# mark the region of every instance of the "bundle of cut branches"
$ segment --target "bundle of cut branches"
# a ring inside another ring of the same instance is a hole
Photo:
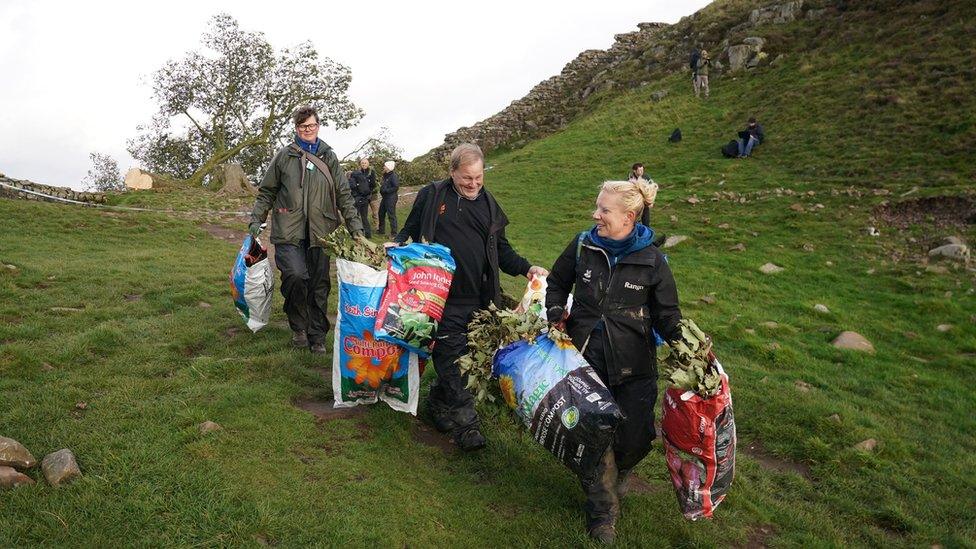
[[[546,321],[536,313],[519,313],[506,309],[500,309],[492,303],[487,309],[476,311],[468,325],[468,352],[460,357],[457,362],[462,373],[468,376],[467,387],[474,395],[478,403],[486,399],[493,402],[497,397],[497,383],[491,383],[493,358],[496,351],[501,348],[520,340],[534,341],[539,334],[548,327]]]
[[[663,378],[676,388],[693,391],[705,399],[718,393],[721,387],[721,378],[718,369],[713,362],[711,353],[712,341],[691,319],[682,319],[679,324],[681,329],[681,337],[668,342],[670,353],[664,360]]]
[[[339,228],[320,240],[326,252],[334,257],[365,264],[379,270],[386,270],[387,257],[382,247],[363,238],[353,238],[344,226],[340,226]]]

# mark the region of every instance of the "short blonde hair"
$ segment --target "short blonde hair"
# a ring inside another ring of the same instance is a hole
[[[463,143],[452,150],[450,161],[450,171],[457,171],[461,166],[470,164],[479,161],[484,162],[484,156],[482,150],[477,144],[471,143]]]
[[[638,179],[635,181],[607,181],[602,184],[600,190],[604,192],[617,194],[625,211],[632,211],[639,217],[645,207],[653,207],[658,189],[658,185],[652,181],[648,182],[643,179]]]

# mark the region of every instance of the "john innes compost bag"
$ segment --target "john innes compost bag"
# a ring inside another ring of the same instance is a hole
[[[262,246],[259,241],[248,234],[244,239],[229,276],[232,296],[237,309],[250,329],[255,333],[268,323],[271,312],[272,298],[274,290],[274,277],[266,248]]]
[[[375,332],[378,339],[402,346],[425,357],[429,355],[431,345],[436,335],[437,324],[441,319],[455,269],[455,262],[447,247],[437,244],[413,243],[407,246],[391,248],[387,251],[390,258],[387,285],[380,306],[380,313],[376,320]]]
[[[373,333],[381,298],[388,274],[357,262],[337,259],[338,307],[333,354],[333,373],[332,378],[335,407],[351,407],[360,404],[371,404],[381,400],[394,409],[416,415],[419,395],[420,371],[418,356],[392,343],[376,339]]]
[[[581,478],[588,479],[612,441],[617,426],[622,416],[609,391],[568,338],[541,334],[532,342],[521,340],[499,350],[494,356],[493,375],[498,378],[502,394],[507,404],[513,408],[536,440]]]

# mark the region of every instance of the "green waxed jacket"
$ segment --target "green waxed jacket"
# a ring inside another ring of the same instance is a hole
[[[259,191],[251,216],[251,222],[264,222],[270,209],[272,215],[271,242],[275,244],[286,244],[299,245],[300,241],[308,237],[310,247],[322,246],[318,240],[336,230],[344,219],[350,233],[354,235],[362,234],[363,227],[347,182],[343,174],[333,149],[322,140],[318,140],[317,156],[329,166],[335,186],[330,185],[325,175],[317,168],[308,169],[309,163],[302,161],[302,154],[288,145],[279,150],[272,160],[259,187]],[[302,170],[306,171],[302,183]]]

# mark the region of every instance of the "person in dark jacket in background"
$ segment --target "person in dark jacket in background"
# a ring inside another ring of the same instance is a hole
[[[589,536],[598,541],[611,543],[616,536],[615,524],[631,470],[648,454],[655,435],[654,412],[657,390],[656,347],[652,329],[670,341],[680,336],[679,322],[681,318],[675,281],[663,254],[653,244],[653,230],[637,222],[640,210],[653,204],[653,190],[644,180],[604,183],[597,199],[593,218],[596,226],[574,238],[556,261],[548,278],[546,301],[548,319],[559,327],[564,327],[576,346],[609,389],[625,417],[618,427],[612,447],[606,453],[593,482],[582,484],[587,499],[584,508]],[[571,313],[567,314],[565,308],[570,291],[574,297]]]
[[[396,235],[398,231],[397,227],[396,206],[398,199],[399,182],[397,174],[394,172],[395,166],[395,161],[389,160],[384,163],[384,172],[380,189],[381,201],[379,209],[378,234],[385,234],[385,218],[389,216],[391,235]]]
[[[645,169],[643,163],[634,163],[628,177],[628,181],[635,182],[638,180],[642,180],[650,184],[653,191],[654,197],[656,197],[658,186],[650,177],[645,174]],[[642,209],[640,216],[640,220],[641,224],[650,227],[650,211],[652,206],[648,206]],[[652,198],[652,205],[653,203],[653,196]]]
[[[475,408],[473,396],[467,389],[456,361],[467,349],[467,327],[473,313],[493,303],[499,305],[501,296],[499,269],[512,276],[546,275],[549,271],[537,266],[532,266],[512,248],[504,233],[508,219],[491,193],[483,187],[484,159],[481,149],[476,144],[464,143],[455,148],[451,154],[449,178],[428,184],[420,190],[402,230],[388,246],[405,243],[408,239],[442,244],[450,249],[456,268],[442,317],[438,327],[432,357],[437,379],[432,386],[426,405],[436,428],[442,432],[451,433],[458,447],[466,451],[483,448],[486,443]]]
[[[370,202],[373,192],[376,187],[375,173],[369,166],[369,161],[365,158],[359,159],[360,169],[352,172],[350,176],[349,183],[362,224],[367,238],[372,237],[371,223],[369,217],[369,212]]]
[[[356,211],[354,201],[333,149],[318,137],[320,124],[317,112],[311,107],[305,106],[296,110],[292,116],[295,127],[295,141],[279,150],[271,161],[260,185],[249,223],[249,233],[255,237],[261,232],[261,225],[271,211],[271,241],[275,246],[274,257],[276,266],[281,272],[281,292],[284,297],[284,310],[293,333],[292,344],[297,347],[308,347],[315,354],[325,354],[325,334],[330,328],[326,313],[331,286],[329,272],[329,256],[325,254],[319,240],[337,229],[344,220],[353,237],[362,238],[363,229]],[[325,174],[315,163],[320,161],[329,171]]]
[[[739,132],[738,147],[739,158],[749,157],[754,147],[762,143],[765,137],[762,125],[758,123],[755,117],[750,117],[745,130]]]

